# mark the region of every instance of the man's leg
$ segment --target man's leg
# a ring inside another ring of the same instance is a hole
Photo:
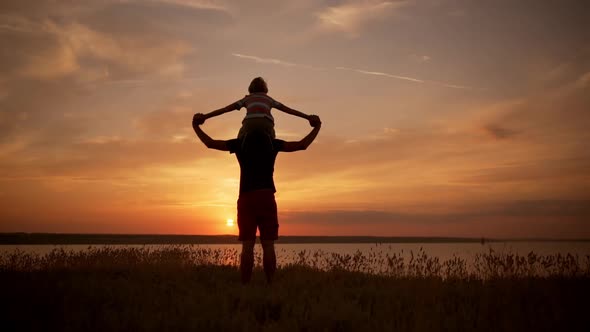
[[[239,236],[238,240],[242,241],[242,252],[240,258],[240,267],[241,281],[245,284],[249,282],[251,278],[254,261],[254,245],[256,238],[256,231],[257,227],[256,222],[256,206],[254,205],[256,197],[253,197],[251,193],[241,193],[238,199],[237,206]]]
[[[246,240],[242,242],[242,249],[240,262],[240,266],[241,280],[244,285],[249,282],[251,278],[254,262],[254,248],[255,240]]]
[[[276,270],[276,257],[274,245],[274,241],[278,239],[278,219],[277,206],[273,191],[269,191],[261,192],[260,207],[259,212],[261,217],[259,225],[261,242],[263,250],[263,266],[266,276],[268,284],[272,282],[274,274]]]
[[[276,257],[274,245],[274,240],[261,240],[263,251],[263,266],[266,277],[269,284],[272,283],[273,276],[276,270]]]

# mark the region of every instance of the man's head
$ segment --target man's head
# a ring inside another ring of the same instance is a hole
[[[268,88],[266,83],[262,77],[255,77],[251,82],[248,89],[249,93],[268,93]]]

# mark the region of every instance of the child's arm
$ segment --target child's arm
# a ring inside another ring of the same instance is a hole
[[[239,101],[231,104],[227,106],[213,111],[204,115],[205,120],[206,119],[221,115],[228,112],[236,110],[239,110],[242,106],[241,100]]]
[[[309,118],[310,116],[304,113],[290,108],[283,104],[277,102],[275,106],[273,107],[284,112],[291,115],[298,116],[305,119],[309,120]]]

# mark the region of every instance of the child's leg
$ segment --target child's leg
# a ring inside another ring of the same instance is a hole
[[[250,118],[252,119],[247,119],[242,122],[242,126],[238,134],[238,138],[242,138],[245,134],[257,131],[261,131],[272,137],[273,139],[275,138],[274,123],[266,118]]]
[[[267,129],[267,133],[274,139],[276,138],[275,134],[274,125],[272,126],[271,127]]]
[[[246,130],[246,126],[243,124],[238,133],[237,137],[240,139],[244,137],[247,131]]]

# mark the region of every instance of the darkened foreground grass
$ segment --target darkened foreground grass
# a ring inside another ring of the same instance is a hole
[[[2,331],[184,331],[188,330],[237,331],[401,331],[565,331],[586,330],[590,287],[589,259],[572,256],[524,256],[490,253],[481,256],[479,271],[457,258],[447,262],[439,262],[422,252],[409,262],[387,256],[379,258],[358,255],[299,254],[300,260],[295,264],[283,266],[278,270],[274,284],[268,287],[263,280],[261,271],[255,271],[254,282],[244,287],[239,282],[236,252],[185,247],[170,247],[158,250],[98,248],[80,252],[57,250],[45,256],[17,252],[0,256],[0,291],[4,308],[0,312]],[[384,259],[385,269],[371,271],[375,259]]]

